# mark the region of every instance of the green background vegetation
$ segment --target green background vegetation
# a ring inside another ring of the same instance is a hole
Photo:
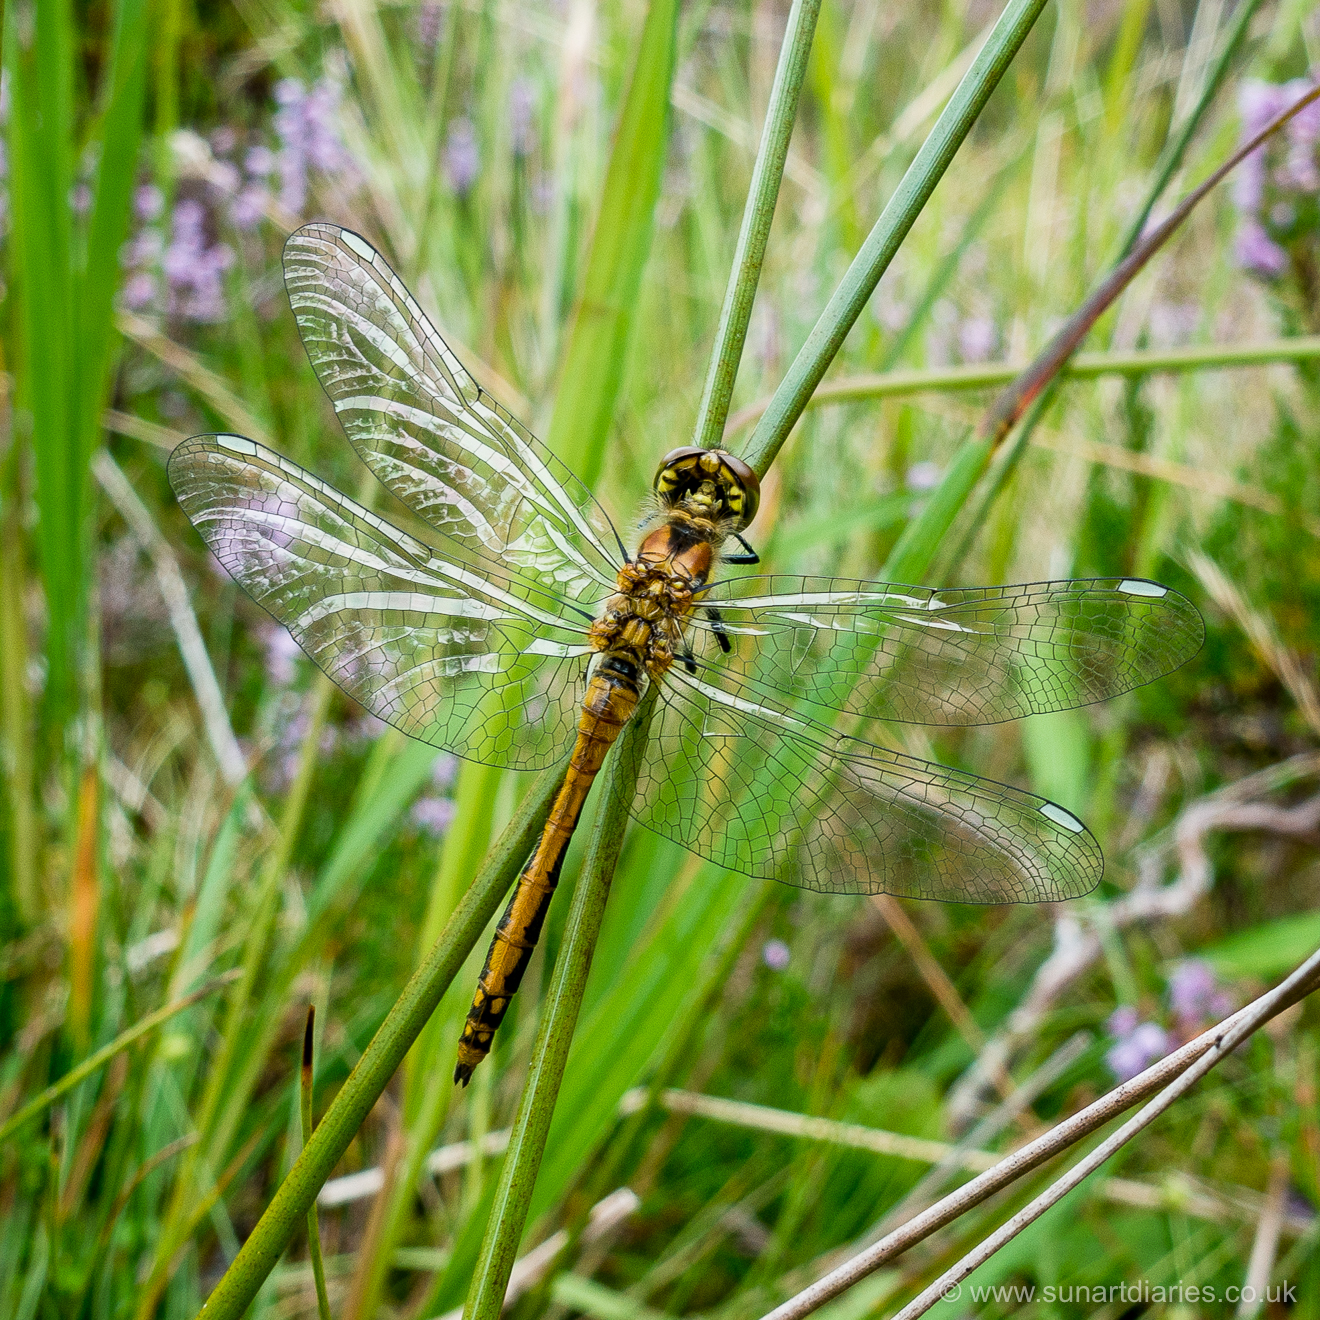
[[[4,27],[7,120],[0,656],[4,758],[0,1122],[149,1013],[197,988],[208,992],[58,1098],[0,1146],[0,1318],[193,1315],[301,1149],[297,1072],[307,1003],[317,1005],[315,1114],[323,1113],[529,786],[521,777],[463,766],[364,720],[212,566],[170,496],[163,460],[182,435],[219,428],[246,432],[381,508],[304,359],[278,274],[284,229],[326,215],[377,241],[485,385],[552,443],[629,527],[661,454],[691,438],[787,12],[775,3],[316,4],[142,0],[87,6],[10,3]],[[934,567],[962,584],[1124,573],[1161,578],[1202,606],[1210,637],[1185,670],[1110,706],[979,731],[893,731],[902,749],[1038,790],[1085,817],[1105,847],[1109,870],[1096,896],[1056,911],[905,904],[900,911],[723,876],[643,830],[626,836],[522,1249],[566,1230],[569,1242],[516,1305],[525,1317],[756,1316],[810,1278],[820,1260],[881,1222],[927,1171],[923,1163],[620,1102],[651,1083],[938,1140],[952,1139],[997,1098],[960,1085],[986,1041],[1014,1031],[1001,1091],[1023,1083],[1080,1031],[1085,1048],[990,1145],[1004,1149],[1112,1086],[1110,1015],[1125,1006],[1175,1040],[1199,1027],[1169,999],[1180,962],[1203,958],[1235,1006],[1317,945],[1315,823],[1305,824],[1320,726],[1320,366],[1292,341],[1315,334],[1320,218],[1302,202],[1269,218],[1284,266],[1260,279],[1234,257],[1244,219],[1227,188],[1211,197],[1084,345],[1146,364],[1061,384],[993,502],[951,528]],[[948,370],[966,362],[1027,362],[1118,256],[1166,142],[1191,111],[1242,12],[1207,0],[1049,4],[850,335],[826,382],[887,373],[888,384],[807,411],[770,470],[752,540],[772,570],[875,576],[990,396]],[[1108,1170],[993,1260],[977,1281],[1242,1283],[1264,1203],[1286,1209],[1273,1277],[1297,1283],[1297,1315],[1320,1315],[1317,1020],[1303,1005],[1241,1051]],[[997,14],[981,5],[825,0],[732,408],[734,450],[788,367]],[[461,1093],[448,1080],[484,938],[335,1172],[384,1171],[379,1191],[320,1213],[334,1315],[438,1317],[463,1304],[497,1182],[493,1135],[509,1128],[592,821],[588,810],[540,951],[489,1063]],[[1256,4],[1160,212],[1233,150],[1246,80],[1283,83],[1320,59],[1316,12],[1297,0]],[[833,1320],[892,1310],[1017,1203],[1009,1199],[957,1226],[834,1305]],[[260,1316],[314,1315],[317,1304],[302,1234],[255,1301]],[[1097,950],[1019,1032],[1012,1025],[1048,955],[1091,937]],[[1295,364],[1165,371],[1184,347],[1244,344]],[[592,1206],[625,1185],[640,1202],[603,1236],[584,1231]],[[431,1175],[428,1153],[466,1140],[485,1153]],[[1128,920],[1143,886],[1166,896],[1156,915]],[[322,92],[324,142],[309,130],[308,90]],[[301,142],[306,195],[287,184]],[[221,301],[203,305],[208,261]]]

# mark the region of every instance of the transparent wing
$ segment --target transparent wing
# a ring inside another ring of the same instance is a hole
[[[194,436],[174,450],[169,463],[170,480],[181,506],[224,568],[260,605],[287,627],[307,655],[350,696],[404,733],[468,759],[511,768],[539,768],[561,756],[577,722],[587,647],[583,627],[554,597],[493,567],[450,562],[282,457],[238,435]]]
[[[1197,653],[1205,634],[1199,611],[1181,595],[1159,584],[1137,579],[1101,579],[948,590],[797,576],[762,576],[721,581],[703,594],[690,631],[695,655],[762,697],[788,699],[880,719],[942,725],[986,724],[1102,701],[1166,675]],[[724,655],[714,628],[722,628],[732,649]]]
[[[618,566],[626,556],[615,552],[615,529],[587,489],[551,453],[474,382],[382,257],[362,237],[336,226],[319,222],[296,231],[285,244],[284,269],[287,290],[307,353],[355,449],[383,483],[427,522],[468,550],[514,566],[572,600],[596,602],[613,587]]]
[[[845,736],[784,709],[754,700],[724,675],[719,683],[691,676],[675,667],[665,678],[652,728],[651,755],[641,764],[634,814],[643,824],[721,866],[823,892],[878,893],[972,903],[1054,901],[1078,897],[1093,889],[1102,875],[1103,859],[1097,843],[1080,821],[1052,803],[1008,786],[940,767]]]

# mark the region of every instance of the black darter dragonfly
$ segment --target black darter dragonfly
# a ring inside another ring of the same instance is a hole
[[[1030,793],[916,759],[857,736],[867,720],[974,726],[1098,702],[1169,673],[1200,647],[1201,616],[1180,594],[1143,579],[1107,579],[948,590],[791,575],[714,578],[720,562],[754,563],[754,552],[722,555],[757,512],[757,476],[727,452],[676,449],[661,464],[635,556],[585,486],[471,378],[380,255],[355,233],[316,223],[291,236],[284,254],[286,285],[305,348],[353,446],[378,479],[435,532],[430,545],[357,504],[278,454],[235,434],[194,437],[174,451],[168,472],[182,507],[224,567],[346,693],[406,734],[474,761],[523,771],[548,766],[575,749],[548,821],[499,924],[460,1043],[455,1079],[465,1083],[484,1055],[526,968],[590,785],[647,687],[660,688],[632,812],[642,824],[723,867],[823,892],[892,894],[977,903],[1058,900],[1082,896],[1099,882],[1103,861],[1095,839],[1070,812]]]

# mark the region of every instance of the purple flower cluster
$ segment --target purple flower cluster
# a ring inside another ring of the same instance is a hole
[[[459,196],[466,196],[476,182],[480,172],[480,151],[475,129],[471,121],[465,117],[460,117],[451,122],[443,152],[443,163],[446,179],[451,190]]]
[[[1170,975],[1168,986],[1170,1007],[1180,1030],[1189,1037],[1197,1033],[1209,1024],[1220,1021],[1233,1011],[1234,1002],[1230,994],[1220,986],[1210,965],[1200,959],[1188,959],[1177,964]]]
[[[440,837],[446,832],[454,817],[456,804],[445,792],[451,785],[457,770],[457,758],[448,754],[441,754],[434,762],[431,775],[431,780],[434,791],[418,798],[414,803],[410,813],[411,820],[418,829],[434,837]]]
[[[1107,1023],[1107,1030],[1113,1044],[1106,1054],[1106,1062],[1118,1081],[1123,1082],[1135,1077],[1168,1052],[1169,1038],[1163,1028],[1153,1021],[1141,1022],[1136,1010],[1130,1006],[1121,1006],[1111,1015]]]
[[[1234,199],[1241,216],[1235,247],[1238,264],[1261,279],[1273,281],[1283,276],[1291,266],[1290,249],[1320,240],[1320,103],[1313,102],[1239,166],[1234,182]],[[1279,85],[1249,79],[1243,84],[1239,98],[1244,142],[1255,136],[1311,86],[1310,80],[1302,79]]]
[[[131,310],[162,310],[171,316],[202,323],[219,321],[224,315],[224,276],[235,260],[232,248],[210,237],[207,208],[196,196],[185,196],[177,202],[171,215],[168,242],[159,222],[165,205],[161,192],[153,186],[143,186],[134,196],[135,213],[142,226],[123,251],[123,261],[128,270],[122,294],[123,304]]]
[[[1234,1005],[1231,995],[1219,984],[1211,967],[1201,959],[1187,959],[1174,966],[1168,982],[1169,1006],[1178,1032],[1183,1039],[1189,1039],[1213,1023],[1220,1021],[1232,1012]],[[1105,1026],[1112,1043],[1105,1060],[1120,1083],[1136,1076],[1168,1052],[1172,1043],[1169,1033],[1155,1021],[1143,1021],[1135,1008],[1125,1005],[1115,1009]]]
[[[224,316],[224,275],[236,261],[233,249],[215,236],[228,224],[241,232],[255,228],[273,205],[297,219],[302,218],[313,179],[342,180],[354,177],[352,162],[335,125],[341,90],[326,78],[308,88],[296,79],[284,79],[275,87],[270,146],[222,125],[207,140],[186,129],[174,134],[173,144],[184,186],[168,217],[162,193],[152,185],[139,188],[135,197],[137,228],[122,252],[126,275],[121,299],[129,310],[153,312],[200,323],[215,322]]]

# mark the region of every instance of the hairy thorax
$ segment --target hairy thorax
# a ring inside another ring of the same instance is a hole
[[[706,583],[714,556],[712,544],[702,530],[674,519],[647,535],[635,559],[618,571],[617,593],[609,598],[590,631],[590,647],[658,678],[669,668],[682,635],[684,620],[692,608],[693,592]]]

